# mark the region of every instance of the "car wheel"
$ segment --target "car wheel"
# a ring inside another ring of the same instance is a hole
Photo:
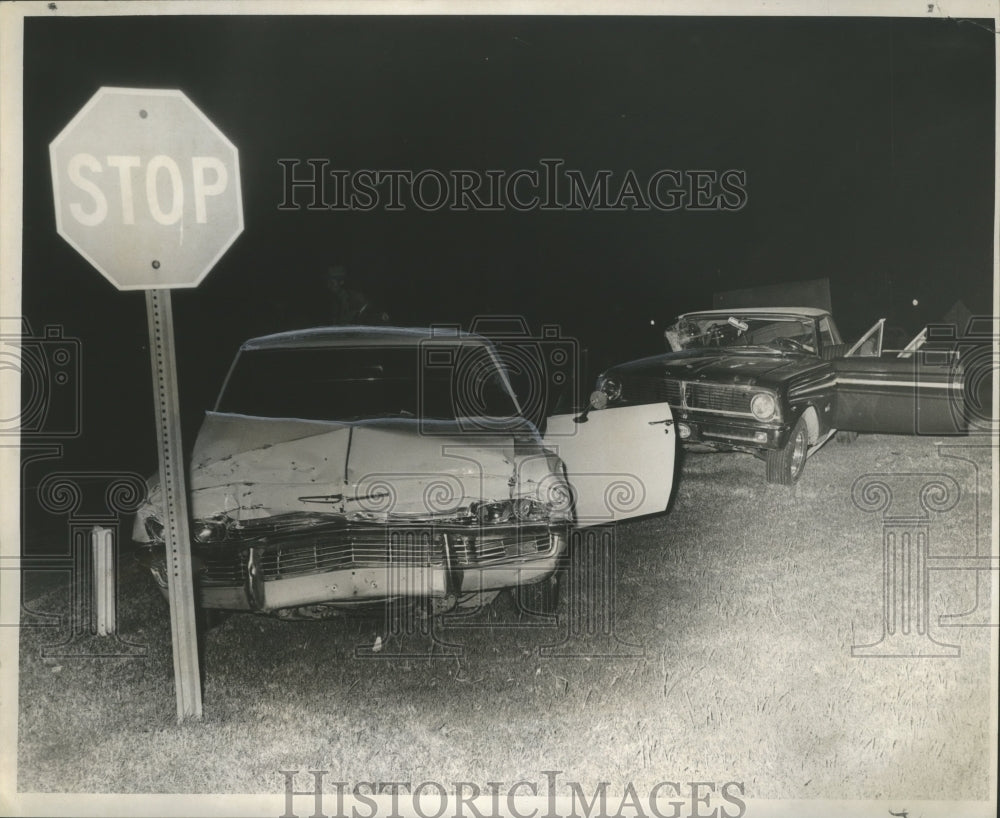
[[[519,609],[523,611],[532,613],[551,614],[555,613],[558,606],[559,596],[559,589],[558,576],[554,574],[542,581],[520,586],[515,590]]]
[[[804,419],[800,418],[793,429],[784,447],[779,450],[768,451],[766,455],[766,474],[768,483],[786,485],[794,484],[800,477],[804,468],[808,452],[808,432]]]
[[[839,430],[835,437],[836,440],[839,444],[846,445],[853,443],[858,437],[859,433],[855,431],[851,431]]]

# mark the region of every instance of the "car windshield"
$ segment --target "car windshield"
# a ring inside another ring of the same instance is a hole
[[[385,346],[242,350],[217,404],[217,411],[263,417],[345,421],[383,417],[413,417],[448,420],[472,416],[502,418],[515,417],[519,412],[489,348],[480,344],[435,344],[399,347]]]
[[[813,320],[809,317],[790,315],[749,315],[734,313],[730,314],[692,315],[684,316],[665,332],[667,339],[673,351],[712,348],[722,348],[763,347],[782,351],[815,353],[816,349]]]

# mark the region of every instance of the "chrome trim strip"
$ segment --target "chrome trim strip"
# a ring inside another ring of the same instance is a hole
[[[798,386],[789,390],[789,397],[795,396],[825,388],[833,388],[837,382],[835,378],[830,380],[826,380],[815,384]]]
[[[908,387],[930,389],[950,389],[961,390],[965,388],[963,383],[911,381],[867,379],[855,378],[838,378],[835,384],[854,385],[863,385],[897,387]]]
[[[768,441],[759,441],[752,435],[732,433],[720,433],[708,432],[701,430],[701,437],[706,438],[713,438],[737,440],[760,444]]]

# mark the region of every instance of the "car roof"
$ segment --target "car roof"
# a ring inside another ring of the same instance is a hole
[[[696,315],[703,315],[707,316],[718,315],[793,315],[809,317],[822,317],[830,314],[828,310],[812,307],[756,307],[746,308],[734,307],[732,308],[697,311],[682,314],[680,318],[688,317]]]
[[[488,340],[480,336],[464,332],[454,326],[422,328],[379,326],[330,326],[289,331],[249,339],[241,346],[242,350],[309,348],[314,347],[397,346],[416,346],[427,341],[460,339],[464,342],[488,344]]]

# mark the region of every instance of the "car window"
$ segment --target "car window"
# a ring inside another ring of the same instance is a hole
[[[902,358],[907,358],[912,357],[913,353],[925,345],[927,338],[928,331],[925,326],[898,354],[897,357]]]
[[[489,349],[482,345],[437,343],[427,346],[390,347],[386,346],[242,350],[218,401],[217,411],[263,417],[289,417],[320,420],[352,420],[381,417],[417,417],[447,420],[470,416],[513,417],[519,413]]]
[[[860,338],[848,351],[845,357],[879,357],[882,352],[883,333],[884,329],[885,319],[881,319]]]
[[[805,316],[787,315],[758,315],[735,312],[731,314],[694,314],[685,316],[664,332],[673,351],[693,349],[764,347],[777,350],[815,353],[816,343],[813,319]]]
[[[837,343],[832,328],[830,318],[826,316],[819,321],[819,331],[821,343],[821,346],[826,347]]]

